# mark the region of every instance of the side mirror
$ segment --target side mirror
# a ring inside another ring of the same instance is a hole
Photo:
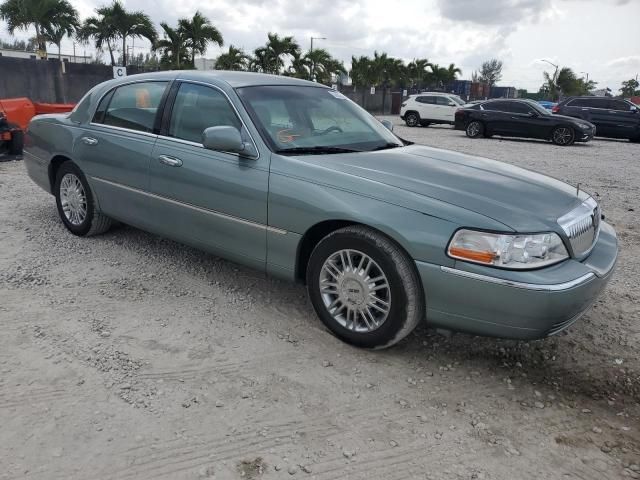
[[[630,109],[631,112],[636,113],[640,110],[637,109],[639,108],[635,106],[631,106]]]
[[[253,144],[243,141],[240,131],[232,126],[218,126],[205,129],[202,135],[202,143],[205,149],[232,153],[236,153],[242,156],[253,157],[257,155]]]
[[[449,102],[448,105],[449,106],[455,106],[453,107],[457,106],[457,104],[453,102]]]
[[[538,117],[538,113],[532,111],[527,114],[528,117],[533,118]]]
[[[393,131],[394,127],[394,123],[387,119],[382,119],[381,122],[385,128],[386,128],[390,131]]]

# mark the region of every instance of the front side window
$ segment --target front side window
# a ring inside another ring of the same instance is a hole
[[[169,131],[169,136],[197,143],[202,143],[202,134],[206,128],[218,126],[232,126],[240,130],[241,123],[225,96],[217,89],[202,85],[186,83],[181,83],[172,110]]]
[[[122,86],[115,89],[106,109],[101,123],[122,128],[146,132],[153,132],[156,114],[162,99],[163,94],[168,82],[142,82]],[[102,101],[96,114],[101,113],[101,108],[104,108]],[[100,118],[94,118],[94,122],[101,120]]]
[[[614,110],[621,111],[630,111],[631,107],[631,105],[626,102],[619,100],[610,100],[609,103],[609,108]]]
[[[366,151],[400,146],[404,144],[377,120],[342,94],[326,88],[301,86],[256,86],[239,88],[237,92],[265,141],[276,152],[282,153],[298,151],[302,154],[311,153],[342,153],[346,151]]]
[[[511,108],[510,112],[521,114],[528,114],[532,112],[531,108],[527,105],[523,103],[519,102],[509,102],[510,110]]]
[[[448,106],[451,101],[449,98],[445,97],[436,97],[436,104],[439,105],[443,105]]]

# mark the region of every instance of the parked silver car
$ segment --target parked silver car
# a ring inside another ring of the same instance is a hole
[[[578,318],[594,301],[610,278],[618,252],[615,230],[601,219],[600,207],[589,194],[554,179],[499,162],[407,143],[343,95],[321,85],[291,78],[239,72],[192,72],[180,71],[139,75],[100,84],[86,95],[71,114],[35,117],[28,129],[24,159],[29,174],[36,183],[55,196],[61,220],[70,232],[84,237],[106,231],[114,219],[196,247],[283,278],[306,283],[313,306],[324,324],[341,339],[362,347],[388,347],[403,338],[425,317],[430,326],[476,334],[525,339],[539,338],[559,332]]]

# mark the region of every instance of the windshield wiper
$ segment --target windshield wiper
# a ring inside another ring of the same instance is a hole
[[[351,153],[360,152],[360,150],[357,150],[340,147],[324,146],[316,146],[312,147],[295,147],[276,150],[275,153],[282,154],[328,154]]]
[[[374,148],[370,151],[386,150],[385,149],[397,148],[402,146],[404,145],[399,145],[395,143],[389,142],[386,143],[380,146]]]

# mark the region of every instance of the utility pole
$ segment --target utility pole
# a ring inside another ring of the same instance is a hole
[[[315,37],[311,36],[310,39],[310,54],[314,53],[313,52],[313,43],[314,39],[317,40],[326,40],[326,38],[324,37]],[[311,80],[315,82],[315,63],[312,58],[312,61],[310,71]]]
[[[77,43],[73,42],[73,63],[76,63],[76,44]]]

